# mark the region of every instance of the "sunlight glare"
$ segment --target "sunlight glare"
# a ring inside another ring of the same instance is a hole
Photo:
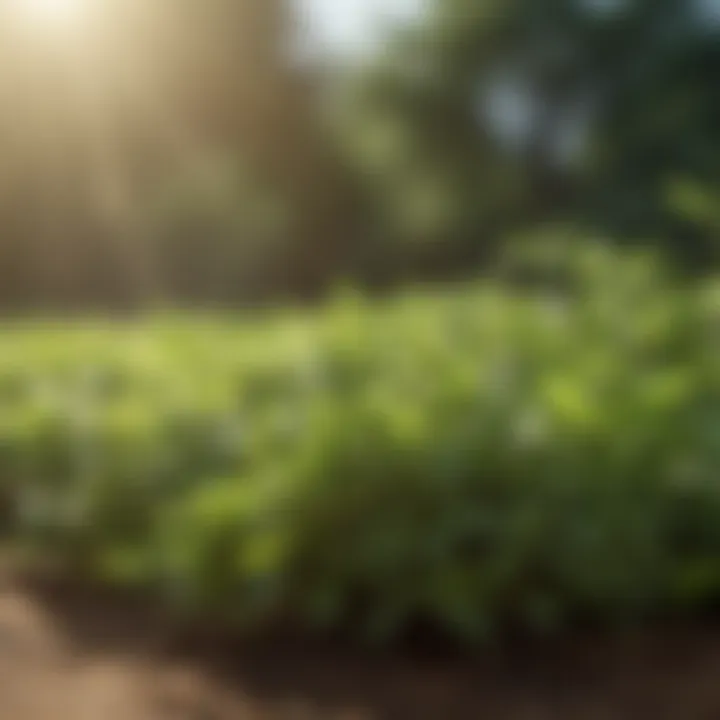
[[[87,19],[90,3],[94,0],[15,0],[15,4],[18,15],[27,25],[52,30],[59,30],[78,29]]]

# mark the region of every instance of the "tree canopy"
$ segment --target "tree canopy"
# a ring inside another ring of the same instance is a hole
[[[325,67],[301,63],[292,53],[299,30],[290,5],[282,0],[105,0],[101,11],[74,42],[34,42],[10,22],[0,23],[0,154],[0,301],[3,305],[161,298],[230,302],[285,293],[312,295],[344,277],[386,281],[480,269],[516,233],[556,219],[596,227],[618,238],[658,241],[690,266],[703,267],[715,259],[715,227],[678,198],[678,186],[713,196],[720,152],[720,104],[714,83],[720,75],[720,13],[711,3],[682,0],[428,0],[417,21],[393,32],[365,63]]]

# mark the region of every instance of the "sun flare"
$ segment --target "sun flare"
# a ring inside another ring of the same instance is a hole
[[[87,20],[92,0],[14,0],[14,5],[19,19],[23,21],[26,25],[48,30],[70,30],[79,28]]]

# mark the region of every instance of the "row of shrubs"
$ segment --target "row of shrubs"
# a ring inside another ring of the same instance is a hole
[[[106,581],[151,589],[179,611],[210,613],[241,626],[259,628],[283,620],[311,628],[349,627],[372,639],[387,640],[416,622],[428,623],[463,640],[481,640],[506,627],[553,628],[582,618],[606,622],[697,610],[720,599],[720,304],[712,283],[689,287],[673,281],[650,259],[639,254],[617,256],[599,244],[552,261],[552,283],[542,265],[511,266],[505,277],[443,292],[419,289],[373,303],[347,293],[316,312],[273,312],[247,317],[155,317],[134,322],[6,324],[0,333],[0,467],[6,528],[22,546]]]

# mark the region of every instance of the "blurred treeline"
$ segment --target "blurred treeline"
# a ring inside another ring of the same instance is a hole
[[[232,303],[288,297],[314,297],[340,281],[379,286],[411,279],[449,278],[487,268],[512,236],[558,220],[627,243],[657,243],[692,272],[714,266],[720,213],[712,208],[720,165],[720,3],[698,0],[429,0],[414,24],[393,30],[374,53],[355,63],[306,59],[300,51],[307,28],[297,6],[285,0],[104,0],[84,41],[64,46],[21,34],[10,22],[0,22],[0,300],[2,309],[134,304],[170,300],[183,304]]]

